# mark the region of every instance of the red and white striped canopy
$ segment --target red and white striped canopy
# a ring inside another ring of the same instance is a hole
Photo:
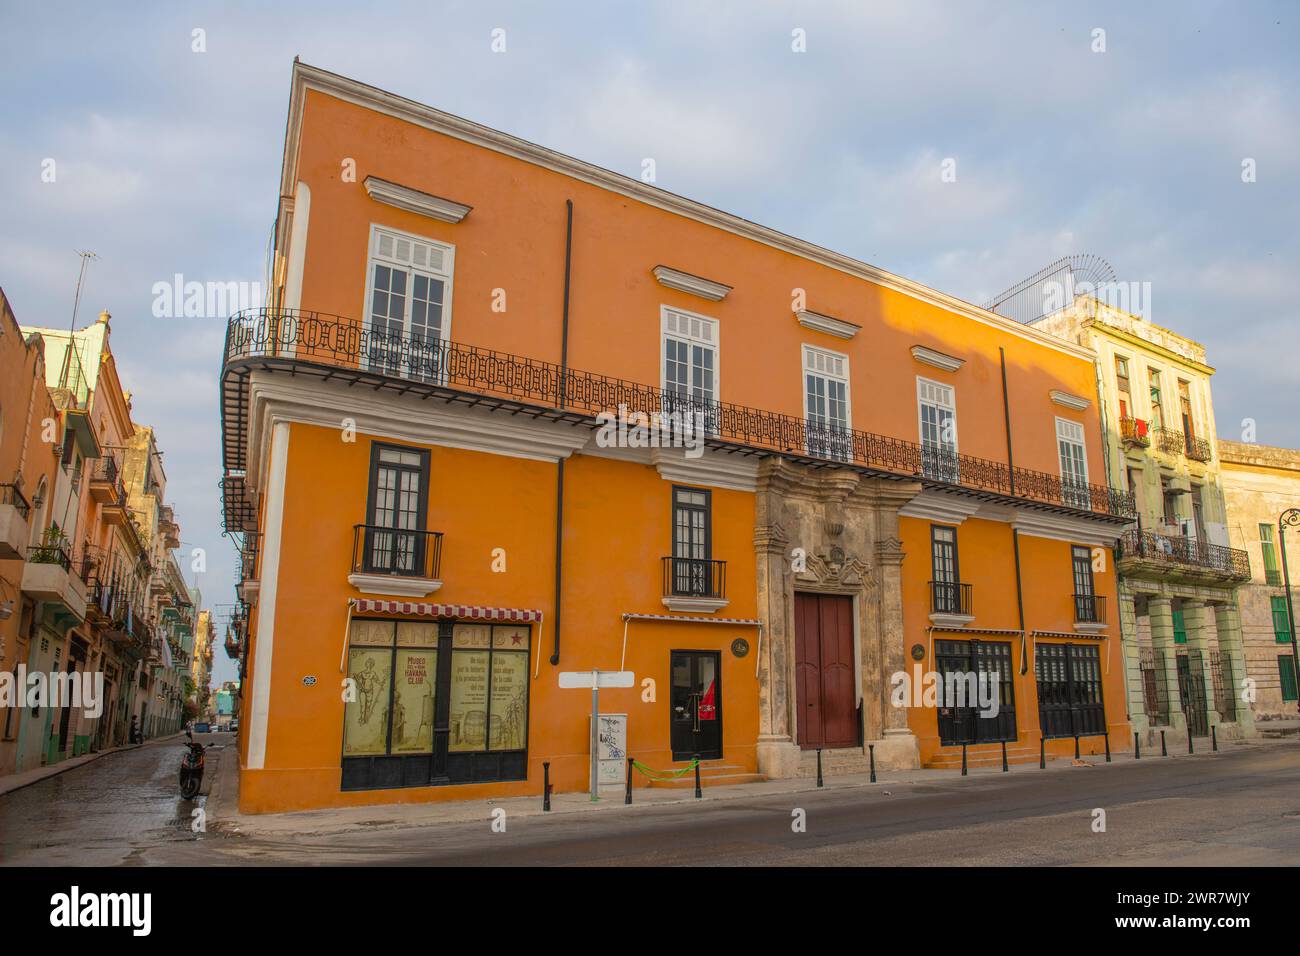
[[[398,614],[521,623],[540,622],[543,616],[541,610],[448,604],[441,604],[358,598],[352,598],[352,604],[356,612]]]

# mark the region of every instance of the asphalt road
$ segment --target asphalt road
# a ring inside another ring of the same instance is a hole
[[[780,794],[693,803],[506,818],[504,832],[495,832],[486,811],[482,823],[452,823],[267,840],[214,828],[203,834],[190,832],[191,805],[177,796],[176,776],[180,747],[157,745],[113,755],[0,798],[0,861],[9,864],[147,864],[622,865],[1194,865],[1239,866],[1289,864],[1300,857],[1300,741],[1289,740],[1234,747],[1221,753],[977,776],[914,784]],[[1096,810],[1105,810],[1105,832],[1095,832]],[[807,828],[795,832],[796,811],[801,811]]]

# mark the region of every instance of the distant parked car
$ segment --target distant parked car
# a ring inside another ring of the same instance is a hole
[[[207,722],[195,722],[193,726],[193,733],[207,733],[211,732],[211,725]]]

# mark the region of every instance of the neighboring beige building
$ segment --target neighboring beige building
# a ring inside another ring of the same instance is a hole
[[[1033,323],[1036,327],[1095,350],[1108,482],[1115,488],[1135,491],[1138,524],[1124,533],[1118,553],[1120,620],[1130,719],[1135,731],[1144,732],[1149,745],[1163,728],[1171,745],[1186,747],[1189,726],[1194,737],[1207,735],[1216,724],[1222,737],[1253,734],[1253,716],[1235,691],[1244,676],[1245,651],[1236,588],[1250,577],[1249,554],[1231,546],[1216,440],[1210,381],[1213,373],[1201,344],[1088,296],[1079,296],[1072,306]]]
[[[1296,678],[1286,599],[1278,522],[1284,511],[1300,507],[1300,451],[1290,449],[1220,440],[1218,446],[1229,517],[1229,533],[1234,546],[1250,552],[1254,574],[1238,593],[1246,651],[1247,676],[1255,680],[1254,712],[1257,718],[1297,717]],[[1287,564],[1294,587],[1300,573],[1300,527],[1289,528]]]

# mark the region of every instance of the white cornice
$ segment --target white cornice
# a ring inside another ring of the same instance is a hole
[[[1108,529],[1088,520],[1065,515],[1034,511],[1020,511],[1011,521],[1012,527],[1022,535],[1065,541],[1075,544],[1112,547],[1123,532],[1123,527]]]
[[[1091,405],[1091,401],[1087,398],[1060,390],[1054,389],[1050,391],[1051,400],[1057,404],[1071,409],[1080,410],[1085,410]]]
[[[983,503],[977,499],[931,490],[921,492],[900,508],[898,514],[904,517],[911,517],[951,524],[961,524],[964,520],[980,511]]]
[[[801,310],[795,313],[800,325],[809,329],[826,333],[844,339],[852,339],[860,330],[862,326],[838,318],[807,310]]]
[[[694,275],[662,265],[656,265],[652,271],[657,281],[665,287],[701,297],[711,301],[720,301],[732,290],[731,286]]]
[[[281,183],[281,198],[292,195],[297,176],[297,160],[306,90],[310,89],[538,166],[807,259],[936,306],[1027,341],[1091,362],[1096,358],[1093,350],[1058,338],[881,269],[641,182],[385,91],[294,60]]]
[[[911,352],[915,360],[924,364],[947,371],[956,371],[965,363],[965,359],[940,352],[920,345],[912,346]]]
[[[712,613],[725,607],[729,604],[729,599],[679,596],[669,596],[663,598],[662,603],[671,610],[680,612],[703,613]]]
[[[738,455],[729,455],[705,449],[704,454],[698,457],[687,457],[685,449],[661,449],[652,449],[650,457],[651,462],[665,480],[750,492],[756,491],[758,467],[755,459]]]
[[[385,574],[352,573],[348,577],[348,582],[361,593],[382,596],[413,597],[426,597],[440,589],[443,581],[437,579],[413,577],[409,578]]]
[[[455,224],[461,222],[471,210],[470,206],[368,175],[363,183],[369,197],[379,202],[444,222]]]
[[[471,409],[372,392],[364,394],[337,382],[326,382],[255,370],[248,379],[250,419],[248,459],[248,485],[259,488],[262,449],[268,447],[271,426],[275,421],[298,422],[341,430],[344,419],[354,421],[356,433],[431,445],[459,448],[517,458],[554,462],[582,448],[589,438],[589,430],[565,424],[498,414],[482,409]]]

